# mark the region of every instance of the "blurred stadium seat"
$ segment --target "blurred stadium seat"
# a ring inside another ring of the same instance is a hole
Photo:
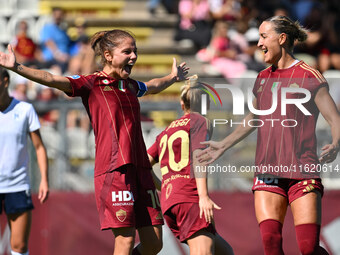
[[[38,6],[39,0],[16,0],[16,12],[21,13],[25,13],[25,14],[29,13],[30,14],[37,15],[38,13]]]
[[[10,16],[15,13],[16,9],[16,1],[18,0],[0,0],[0,7],[1,5],[0,12],[0,16],[6,16],[6,17]]]
[[[85,13],[88,14],[103,15],[107,15],[116,14],[120,12],[124,5],[124,1],[111,1],[107,0],[93,1],[87,0],[81,1],[77,0],[73,1],[63,0],[55,1],[57,0],[41,0],[40,3],[40,14],[49,14],[53,8],[57,7],[63,9],[68,14],[76,15],[80,15]]]
[[[40,15],[37,20],[35,24],[34,32],[33,36],[33,40],[37,41],[35,42],[40,42],[40,33],[42,29],[46,23],[52,22],[52,17],[48,15]]]
[[[0,43],[8,43],[9,39],[10,39],[9,36],[7,26],[7,22],[5,18],[4,17],[0,17],[0,28],[1,26],[0,33]]]
[[[9,20],[7,25],[7,29],[10,39],[13,39],[17,33],[18,25],[20,21],[24,20],[27,22],[28,26],[28,35],[33,38],[33,37],[35,33],[35,19],[33,15],[28,12],[27,13],[19,12],[18,14],[11,16]]]
[[[152,28],[144,27],[114,27],[110,26],[106,27],[96,26],[94,27],[87,27],[86,30],[86,35],[90,37],[97,32],[102,31],[116,29],[128,30],[128,31],[132,32],[138,42],[147,40],[151,35],[153,33],[153,29]],[[77,28],[75,27],[70,27],[67,32],[71,39],[76,39],[78,35],[77,32]]]

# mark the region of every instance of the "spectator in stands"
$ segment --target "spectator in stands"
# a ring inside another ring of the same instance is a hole
[[[10,91],[10,96],[15,98],[16,99],[20,101],[26,101],[28,100],[27,95],[27,88],[28,90],[27,82],[28,80],[24,78],[19,76],[15,81],[14,90]]]
[[[71,41],[69,37],[66,32],[63,21],[64,19],[64,11],[60,8],[53,8],[52,12],[53,22],[45,25],[42,29],[40,36],[43,60],[44,60],[44,67],[49,68],[54,65],[58,66],[63,74],[68,68],[68,63],[70,59],[70,53]]]
[[[77,38],[73,43],[70,52],[72,56],[69,63],[68,72],[71,74],[89,74],[95,71],[96,68],[94,52],[91,48],[89,38],[86,33],[86,21],[82,18],[77,18],[75,21],[75,25],[77,29]]]
[[[246,66],[243,62],[238,59],[238,55],[242,52],[236,44],[232,43],[228,35],[228,24],[224,21],[216,21],[214,28],[214,34],[208,48],[202,50],[197,53],[197,57],[202,60],[207,61],[215,68],[222,73],[225,78],[231,82],[230,78],[236,78],[240,77],[242,73],[246,70]]]
[[[195,46],[197,50],[201,49],[205,47],[209,44],[211,37],[212,22],[210,14],[208,0],[180,0],[179,5],[179,10],[180,20],[177,29],[175,37],[176,41],[186,40],[190,40]]]
[[[18,62],[22,63],[28,66],[34,66],[38,67],[41,59],[40,50],[36,43],[29,37],[27,33],[28,31],[28,26],[27,21],[23,20],[19,22],[18,27],[18,32],[15,38],[10,44],[14,47],[14,51],[17,57]]]
[[[9,74],[4,68],[0,67],[0,173],[0,199],[1,203],[0,212],[4,209],[7,216],[8,222],[11,232],[10,236],[11,252],[12,255],[28,255],[28,242],[32,218],[31,211],[33,207],[30,191],[30,187],[28,171],[29,165],[29,159],[27,137],[31,138],[36,154],[41,176],[38,197],[40,203],[44,203],[47,199],[49,190],[48,181],[48,163],[46,151],[39,132],[40,125],[37,114],[31,104],[19,101],[9,96],[8,90],[9,84]]]
[[[212,14],[213,19],[217,20],[234,21],[239,20],[241,17],[241,5],[239,1],[240,0],[209,0],[210,8],[210,10]]]
[[[265,67],[264,61],[263,58],[263,52],[257,47],[257,43],[259,39],[259,33],[258,28],[252,27],[247,30],[245,34],[245,37],[248,43],[248,46],[245,52],[247,54],[247,58],[245,59],[245,63],[247,67],[248,70],[253,70],[258,72],[262,71]]]
[[[340,70],[340,37],[339,33],[340,29],[340,22],[339,13],[333,12],[329,12],[325,18],[324,16],[323,22],[324,26],[323,27],[326,32],[326,38],[323,49],[321,51],[318,57],[319,68],[322,73],[329,69],[333,69]]]
[[[0,52],[0,65],[5,67],[25,77],[50,87],[54,87],[72,96],[80,96],[90,118],[94,131],[96,142],[95,177],[95,191],[98,211],[102,230],[108,229],[112,230],[115,236],[115,249],[114,254],[131,254],[132,250],[134,254],[157,254],[161,248],[162,244],[161,234],[163,221],[159,206],[154,201],[158,201],[151,175],[151,169],[142,135],[140,119],[140,107],[137,97],[160,92],[175,82],[185,80],[188,70],[185,63],[181,63],[178,67],[174,58],[171,73],[165,77],[153,79],[145,83],[129,79],[133,66],[137,60],[137,49],[135,39],[131,34],[125,31],[115,30],[98,32],[92,37],[91,42],[92,47],[102,60],[103,70],[90,75],[76,75],[69,77],[54,75],[45,71],[29,68],[17,63],[14,54],[10,45],[8,46],[9,54]],[[136,229],[138,229],[141,242],[137,247],[133,249]]]
[[[148,7],[149,11],[153,16],[156,12],[156,10],[160,3],[161,1],[162,3],[162,4],[168,13],[173,14],[178,14],[178,4],[179,0],[149,0],[148,3]]]

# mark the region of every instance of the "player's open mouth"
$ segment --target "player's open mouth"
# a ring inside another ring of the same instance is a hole
[[[124,66],[124,70],[129,74],[131,73],[132,68],[134,64],[135,63],[130,63]]]
[[[266,49],[261,50],[265,53],[263,54],[265,54],[269,51]]]

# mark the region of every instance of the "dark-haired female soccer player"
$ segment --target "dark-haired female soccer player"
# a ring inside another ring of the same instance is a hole
[[[321,218],[321,199],[323,192],[323,186],[317,169],[320,169],[320,164],[333,162],[339,152],[340,140],[340,117],[334,102],[329,93],[327,81],[320,73],[303,62],[296,59],[293,54],[293,49],[295,41],[304,41],[307,37],[306,31],[297,23],[284,16],[275,16],[264,21],[259,28],[260,37],[258,45],[264,52],[264,61],[272,66],[259,73],[253,89],[255,97],[253,104],[254,108],[262,111],[271,109],[273,102],[273,95],[277,90],[277,109],[268,115],[257,115],[250,113],[245,119],[245,124],[251,119],[257,118],[261,125],[258,129],[257,145],[255,163],[260,170],[255,177],[253,186],[256,216],[259,224],[265,254],[284,254],[282,247],[282,228],[288,205],[290,205],[294,219],[297,240],[301,254],[327,254],[326,250],[319,246],[319,241]],[[247,125],[240,126],[222,141],[218,142],[206,142],[210,146],[200,156],[200,162],[209,163],[215,160],[227,150],[250,134],[256,128]],[[319,159],[316,152],[317,142],[315,133],[316,123],[320,111],[331,127],[332,140],[330,144],[325,145]],[[285,105],[281,100],[281,96],[284,92],[290,103]],[[265,121],[270,118],[274,121]]]

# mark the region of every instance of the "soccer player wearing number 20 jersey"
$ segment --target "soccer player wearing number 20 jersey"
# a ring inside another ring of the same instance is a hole
[[[162,176],[161,193],[161,206],[164,217],[171,230],[180,241],[188,243],[190,250],[190,254],[197,254],[198,250],[205,252],[199,254],[232,254],[232,249],[228,243],[217,234],[213,222],[213,208],[221,209],[209,198],[207,189],[206,176],[201,176],[197,173],[192,174],[195,170],[195,156],[198,151],[205,147],[200,143],[210,138],[212,129],[209,121],[198,113],[193,111],[194,105],[198,105],[192,101],[199,99],[202,91],[197,83],[197,75],[191,77],[187,83],[182,87],[181,104],[184,114],[182,117],[174,121],[162,132],[157,136],[156,141],[148,150],[149,158],[151,163],[159,162]],[[215,245],[215,251],[212,250]]]

